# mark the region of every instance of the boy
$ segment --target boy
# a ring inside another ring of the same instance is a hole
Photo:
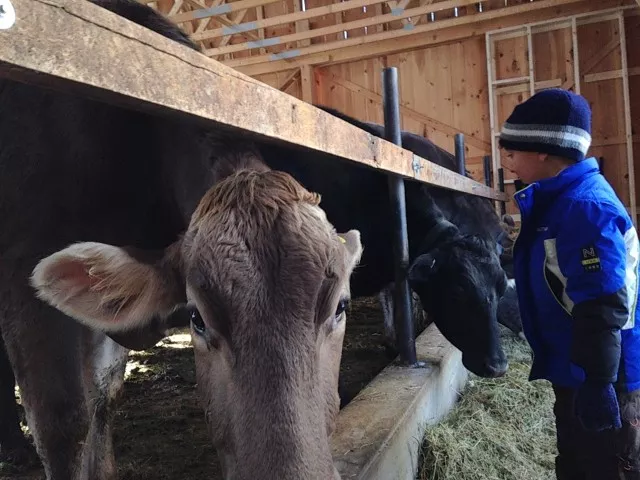
[[[499,142],[505,152],[503,165],[529,186],[515,193],[514,198],[521,212],[521,230],[514,247],[514,269],[524,333],[532,349],[534,358],[529,380],[546,379],[552,383],[555,396],[554,410],[557,435],[556,477],[560,480],[587,480],[640,479],[640,321],[637,307],[639,240],[632,221],[611,187],[601,174],[596,159],[585,157],[591,142],[591,113],[589,105],[583,97],[561,89],[542,90],[515,108],[503,127]]]

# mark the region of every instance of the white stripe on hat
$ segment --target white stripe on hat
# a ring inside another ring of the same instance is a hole
[[[584,130],[574,127],[565,128],[564,126],[552,125],[516,125],[505,123],[502,129],[501,135],[505,140],[516,141],[531,143],[541,143],[558,146],[562,148],[574,148],[586,155],[591,143],[591,137],[589,133]]]

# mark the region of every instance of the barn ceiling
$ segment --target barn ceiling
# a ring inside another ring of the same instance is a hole
[[[479,25],[486,23],[493,29],[501,20],[523,16],[522,24],[531,21],[531,17],[545,11],[548,15],[561,14],[565,8],[581,9],[600,8],[602,3],[588,0],[376,0],[270,0],[139,0],[157,9],[177,23],[199,43],[206,55],[251,75],[285,70],[305,64],[326,64],[341,60],[347,53],[351,59],[375,54],[382,45],[398,50],[411,48],[417,36],[447,39],[445,33],[457,28],[458,37],[484,33],[479,30]],[[615,2],[603,2],[621,5],[630,4],[640,0],[627,0]]]

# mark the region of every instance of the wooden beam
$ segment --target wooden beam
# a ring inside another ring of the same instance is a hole
[[[289,14],[277,16],[252,22],[240,24],[236,27],[237,31],[245,32],[255,30],[261,28],[265,28],[306,20],[320,16],[343,12],[344,11],[382,3],[385,0],[350,0],[347,2],[343,2],[335,4],[331,4]],[[228,30],[224,28],[219,28],[197,34],[192,36],[193,40],[198,41],[224,36]]]
[[[423,6],[382,15],[315,29],[297,32],[293,34],[286,35],[279,37],[273,37],[268,40],[270,44],[284,44],[331,34],[377,25],[410,17],[417,17],[443,9],[447,9],[459,6],[476,4],[478,0],[448,0],[437,4]],[[224,47],[218,47],[205,50],[205,54],[209,56],[213,56],[237,52],[247,50],[251,50],[258,47],[255,42],[247,42]]]
[[[486,32],[532,22],[544,21],[555,18],[592,11],[596,8],[618,8],[629,4],[632,0],[603,0],[595,4],[591,2],[583,2],[531,11],[520,15],[510,15],[490,20],[477,19],[477,23],[439,29],[402,38],[395,38],[396,31],[388,31],[391,35],[386,39],[365,46],[357,45],[346,45],[342,48],[326,52],[322,51],[289,59],[291,63],[281,60],[272,60],[260,64],[244,66],[235,66],[237,70],[252,76],[281,71],[290,69],[294,65],[306,64],[320,66],[325,66],[383,56],[418,49],[455,42],[479,36],[484,36]],[[532,2],[536,4],[541,2]]]
[[[626,135],[622,136],[603,138],[595,137],[592,142],[591,147],[599,147],[621,145],[626,145],[627,139]],[[635,143],[640,142],[640,134],[632,135],[632,142]]]
[[[225,15],[235,11],[239,11],[279,2],[281,0],[240,0],[227,3],[213,7],[200,6],[199,9],[174,15],[169,18],[174,22],[178,24],[195,20],[213,17],[220,15]]]
[[[447,124],[427,116],[403,105],[399,105],[401,113],[413,118],[426,125],[448,135],[454,136],[458,133],[464,133],[466,143],[479,149],[486,152],[490,151],[490,144],[472,135]],[[366,98],[382,105],[383,97],[377,93],[334,74],[323,72],[321,74],[328,80],[337,85],[364,96]]]
[[[194,34],[198,34],[197,33],[205,30],[209,25],[212,19],[212,17],[208,17],[199,21],[199,23],[196,29]],[[209,8],[213,8],[219,6],[222,2],[222,0],[214,0],[214,1]]]
[[[516,85],[508,86],[497,88],[495,90],[496,95],[504,95],[509,94],[522,93],[530,91],[530,85],[522,84],[520,85]],[[537,81],[534,82],[534,90],[538,90],[548,88],[560,87],[562,84],[562,79],[558,78],[556,79]]]
[[[350,39],[318,44],[298,50],[297,55],[306,55],[319,52],[325,52],[353,45],[365,45],[390,38],[399,38],[425,32],[431,32],[442,29],[457,26],[463,26],[479,22],[513,15],[517,15],[539,9],[574,3],[584,2],[587,0],[542,0],[535,2],[530,2],[515,6],[511,6],[466,16],[437,21],[415,27],[411,29],[397,29],[382,33],[356,37]],[[284,58],[283,52],[278,55],[253,56],[246,58],[235,59],[225,62],[228,66],[237,67],[251,65],[270,61],[276,58]]]
[[[300,69],[294,69],[285,79],[282,83],[278,88],[279,90],[284,91],[285,91],[293,84],[300,74]]]
[[[234,21],[227,19],[226,16],[221,14],[220,16],[216,17],[216,21],[221,24],[225,25],[228,27],[235,25]],[[207,7],[203,0],[184,0],[197,8],[202,8]],[[248,32],[247,36],[257,41],[259,38],[252,32]],[[246,8],[243,15],[241,9],[237,15],[240,22],[246,13]],[[209,7],[209,11],[210,10],[222,8],[227,4],[224,4],[217,7]],[[239,4],[244,2],[241,1],[239,2],[234,2],[234,4]],[[189,13],[194,13],[192,12],[186,12]]]
[[[623,87],[624,107],[627,155],[627,175],[629,190],[629,204],[634,225],[637,227],[638,223],[637,212],[637,203],[635,177],[635,170],[633,148],[633,132],[631,116],[630,95],[626,41],[625,20],[622,12],[620,12],[618,18],[620,42],[621,54]]]
[[[234,18],[229,20],[232,25],[236,25],[242,22],[248,11],[249,10],[244,10],[237,12]],[[221,39],[220,43],[217,48],[223,48],[228,44],[231,39],[233,35],[227,35]],[[258,35],[258,41],[262,40]]]
[[[300,67],[301,85],[301,99],[308,103],[314,103],[315,99],[315,90],[314,86],[315,78],[314,74],[313,67],[308,65],[304,65]]]
[[[620,38],[613,38],[596,53],[591,57],[585,61],[583,70],[581,74],[587,74],[592,71],[595,67],[617,48],[620,44]],[[562,86],[563,89],[568,89],[572,88],[575,84],[574,79],[567,79]]]
[[[295,29],[296,33],[301,32],[308,31],[310,27],[309,19],[305,20],[299,21],[295,23]],[[293,0],[294,8],[295,12],[299,12],[303,11],[302,4],[303,0]],[[298,47],[305,47],[311,44],[310,40],[305,40],[298,42]]]
[[[12,0],[18,19],[11,29],[0,30],[0,77],[83,96],[115,105],[228,130],[248,138],[255,138],[323,152],[348,161],[448,189],[509,201],[506,196],[470,179],[425,160],[381,138],[376,137],[313,106],[238,72],[195,51],[84,0]]]

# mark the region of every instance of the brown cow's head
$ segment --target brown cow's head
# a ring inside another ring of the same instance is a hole
[[[349,298],[349,277],[362,252],[358,231],[337,235],[318,206],[319,197],[306,191],[291,177],[283,172],[242,170],[219,183],[203,197],[183,238],[167,250],[160,262],[143,262],[121,248],[95,243],[77,243],[40,261],[31,280],[40,298],[83,323],[117,337],[153,326],[160,333],[177,318],[190,318],[195,353],[198,389],[214,444],[219,452],[226,479],[291,479],[336,477],[328,442],[339,407],[337,385],[345,323],[345,308]]]

